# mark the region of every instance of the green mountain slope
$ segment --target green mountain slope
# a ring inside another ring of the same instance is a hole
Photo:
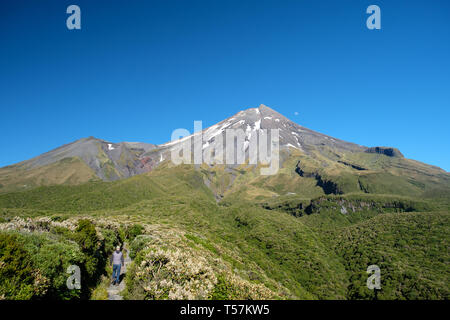
[[[80,159],[75,157],[73,158],[65,158],[57,162],[36,168],[26,170],[22,164],[6,167],[0,169],[0,193],[16,191],[28,190],[38,186],[61,185],[78,185],[90,181],[99,180],[94,171]]]
[[[362,192],[340,195],[326,195],[323,187],[318,185],[318,178],[301,176],[296,169],[297,162],[304,163],[305,172],[318,172],[338,185],[342,182],[332,177],[339,170],[350,175],[355,169],[335,164],[324,169],[312,167],[316,160],[292,154],[286,156],[283,166],[278,175],[265,177],[256,174],[257,168],[246,166],[230,169],[225,167],[197,168],[187,165],[174,167],[168,162],[149,173],[113,182],[91,182],[75,186],[48,186],[20,192],[13,192],[0,195],[1,218],[5,223],[16,216],[29,217],[51,216],[60,219],[88,217],[94,221],[108,220],[120,223],[138,223],[150,230],[142,246],[146,248],[137,261],[153,255],[148,253],[159,248],[176,251],[187,252],[183,244],[209,261],[221,261],[222,271],[216,271],[216,282],[222,273],[238,277],[242,281],[263,286],[272,292],[269,296],[290,299],[318,299],[373,298],[373,292],[365,287],[367,264],[379,264],[387,278],[377,298],[448,298],[448,282],[438,281],[438,274],[445,273],[445,266],[449,259],[446,243],[448,239],[448,210],[436,211],[446,207],[446,202],[423,198],[376,194]],[[130,281],[129,298],[149,298],[137,282]],[[154,230],[159,236],[158,246],[152,245]],[[434,186],[445,187],[445,181],[438,180]],[[417,173],[417,177],[428,183],[423,173]],[[375,232],[380,238],[365,237]],[[179,240],[173,240],[173,234],[179,234]],[[411,266],[398,269],[400,264]],[[441,260],[436,262],[437,251]],[[417,285],[411,285],[412,278]]]

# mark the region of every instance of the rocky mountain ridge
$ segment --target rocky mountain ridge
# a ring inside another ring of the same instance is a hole
[[[4,192],[36,186],[67,183],[75,184],[97,179],[111,181],[125,178],[151,171],[170,159],[172,149],[178,147],[185,142],[189,142],[193,151],[196,133],[180,139],[159,145],[139,142],[127,142],[115,143],[92,137],[84,138],[62,146],[31,159],[9,166],[0,169],[0,192]],[[220,137],[224,143],[224,150],[227,145],[226,136],[226,130],[233,129],[242,133],[243,140],[241,146],[233,141],[236,155],[236,148],[241,147],[248,160],[249,144],[251,138],[256,136],[262,130],[278,129],[280,150],[285,150],[284,156],[280,159],[281,165],[291,153],[306,155],[312,159],[323,158],[321,166],[329,166],[329,162],[339,164],[355,170],[368,171],[366,165],[342,158],[344,154],[351,155],[368,154],[378,155],[396,158],[404,158],[402,154],[398,149],[390,147],[367,147],[331,137],[312,130],[295,123],[276,111],[264,105],[257,108],[250,108],[239,112],[231,117],[201,131],[202,135],[201,147],[204,159],[207,154],[214,154],[214,147],[216,140]],[[78,167],[70,171],[68,167],[73,167],[72,163]],[[445,173],[442,169],[434,167],[438,171]],[[295,171],[295,164],[291,169]]]

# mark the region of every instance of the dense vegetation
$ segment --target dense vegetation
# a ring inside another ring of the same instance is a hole
[[[81,219],[76,227],[73,225],[69,228],[53,224],[51,220],[42,219],[34,220],[26,220],[16,219],[8,223],[8,230],[0,232],[0,296],[6,299],[84,299],[88,298],[104,272],[108,256],[120,239],[117,233],[106,230],[98,232],[91,220]],[[81,289],[69,290],[66,283],[68,277],[67,268],[72,265],[77,265],[81,270]]]
[[[61,298],[68,297],[73,293],[69,291],[61,293],[61,288],[64,288],[65,284],[60,278],[64,278],[64,273],[65,269],[72,264],[81,264],[84,259],[78,247],[73,245],[67,244],[65,246],[63,241],[52,241],[44,236],[34,236],[23,235],[19,233],[7,233],[1,235],[0,242],[1,249],[0,254],[2,263],[1,274],[1,292],[4,297],[8,299],[28,299],[43,296],[57,296]],[[50,280],[44,276],[52,274],[58,274],[53,280],[53,283],[49,284]],[[68,261],[59,261],[59,253],[64,258],[70,257]]]
[[[448,250],[449,214],[441,212],[432,212],[428,213],[420,212],[421,213],[384,214],[358,224],[350,226],[329,235],[336,251],[341,258],[348,273],[350,283],[348,287],[347,298],[352,299],[411,299],[448,299],[450,295],[449,287],[450,277]],[[368,276],[365,269],[372,264],[377,264],[381,270],[381,290],[375,292],[367,289],[365,282]]]
[[[369,180],[374,178],[366,172],[355,180],[345,174],[335,183],[358,192],[333,195],[326,195],[313,177],[301,177],[293,170],[281,169],[279,176],[260,177],[244,166],[229,171],[219,167],[195,170],[188,166],[163,167],[150,173],[115,182],[92,182],[76,186],[51,186],[0,195],[0,296],[6,299],[40,299],[105,298],[105,287],[108,283],[107,258],[116,244],[127,242],[133,260],[126,278],[125,298],[132,299],[254,299],[261,298],[290,299],[449,299],[448,245],[449,223],[448,194],[436,192],[430,195],[431,186],[421,189],[422,177],[413,183],[402,179],[400,184],[407,183],[414,196],[422,192],[423,196],[410,198],[390,187],[388,195],[382,194]],[[70,264],[80,265],[84,287],[79,291],[66,289],[66,270]],[[375,293],[366,287],[367,265],[376,264],[381,268],[381,290]],[[332,167],[322,176],[333,177]],[[286,159],[287,166],[295,166],[295,161]],[[362,165],[368,167],[370,158],[365,158]]]

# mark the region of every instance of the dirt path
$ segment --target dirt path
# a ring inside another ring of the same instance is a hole
[[[127,271],[127,267],[131,262],[131,260],[129,256],[129,251],[124,247],[123,251],[125,255],[124,261],[124,265],[121,269],[120,282],[118,286],[110,285],[107,290],[108,294],[108,300],[122,300],[123,298],[121,294],[120,294],[125,288],[125,281],[124,277],[125,277]]]

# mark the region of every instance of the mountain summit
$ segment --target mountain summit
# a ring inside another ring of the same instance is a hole
[[[280,146],[286,146],[305,151],[311,146],[327,146],[341,150],[352,151],[360,151],[368,149],[362,146],[340,140],[311,130],[295,123],[276,111],[262,104],[257,108],[250,108],[239,112],[231,117],[203,130],[203,139],[204,147],[211,143],[218,134],[223,134],[226,129],[240,129],[244,131],[246,135],[246,141],[248,141],[253,133],[261,129],[280,129]],[[175,142],[169,142],[159,147],[173,146]]]
[[[231,117],[224,120],[203,130],[202,131],[202,153],[212,152],[213,143],[220,134],[225,147],[228,143],[225,131],[231,129],[244,132],[245,136],[243,147],[247,158],[250,138],[261,130],[279,129],[279,143],[280,147],[285,149],[292,148],[307,154],[316,149],[330,148],[339,152],[358,152],[366,150],[368,148],[328,136],[314,131],[295,123],[276,111],[262,104],[257,108],[250,108],[239,112]],[[191,144],[193,144],[195,133],[190,136],[163,144],[143,155],[148,157],[148,161],[167,159],[170,157],[170,150],[177,147],[180,144],[190,140]],[[159,163],[152,162],[155,166]]]
[[[295,123],[273,109],[262,104],[257,108],[248,108],[202,131],[202,151],[208,152],[219,135],[225,136],[225,130],[230,129],[242,130],[245,134],[244,151],[248,152],[249,139],[260,130],[279,129],[279,137],[280,149],[283,153],[281,162],[292,167],[288,170],[322,179],[325,175],[338,176],[340,180],[345,175],[356,176],[378,174],[406,175],[421,180],[421,177],[435,177],[446,173],[443,170],[411,160],[405,159],[398,149],[387,147],[366,147],[331,137],[312,130]],[[158,145],[148,143],[130,142],[113,143],[92,137],[84,138],[62,146],[32,159],[0,169],[0,192],[4,192],[27,189],[39,185],[64,184],[77,184],[93,180],[113,181],[152,171],[170,158],[171,148],[190,139],[192,144],[194,134],[181,139]],[[358,181],[366,177],[355,180],[349,190],[362,190]],[[412,184],[417,188],[418,184]]]

